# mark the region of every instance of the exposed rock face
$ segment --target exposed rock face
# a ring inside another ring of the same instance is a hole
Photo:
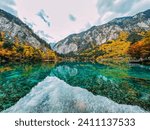
[[[81,52],[89,48],[91,48],[95,46],[95,45],[99,45],[104,43],[109,40],[112,40],[118,38],[119,34],[121,31],[132,32],[143,31],[150,30],[150,10],[146,10],[148,11],[142,12],[133,16],[125,17],[121,18],[117,18],[103,25],[97,26],[95,26],[84,32],[82,32],[78,34],[73,34],[64,39],[60,41],[54,46],[54,50],[61,54],[66,54],[73,53],[77,55]]]
[[[20,42],[25,43],[23,42],[27,43],[32,46],[39,49],[39,48],[43,50],[44,50],[48,47],[50,46],[43,40],[38,37],[29,27],[16,17],[2,10],[0,10],[0,31],[3,32],[7,33],[9,34],[9,38],[13,38],[12,39],[16,36],[19,38]]]

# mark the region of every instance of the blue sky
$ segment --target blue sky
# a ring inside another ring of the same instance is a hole
[[[0,0],[0,8],[18,17],[23,21],[27,23],[35,32],[39,32],[39,35],[43,35],[51,42],[55,42],[60,40],[73,33],[77,33],[85,30],[89,28],[94,25],[98,25],[103,24],[117,17],[132,15],[136,14],[136,13],[150,9],[150,0]]]

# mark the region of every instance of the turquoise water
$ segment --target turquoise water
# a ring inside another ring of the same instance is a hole
[[[86,89],[96,95],[101,95],[109,98],[114,101],[118,103],[125,104],[138,105],[146,110],[150,111],[150,66],[138,65],[134,65],[114,66],[90,63],[82,63],[66,63],[52,64],[48,63],[30,64],[8,65],[0,65],[0,111],[4,110],[15,104],[19,99],[23,97],[28,93],[29,93],[32,88],[48,76],[55,76],[64,81],[72,86],[77,86]]]

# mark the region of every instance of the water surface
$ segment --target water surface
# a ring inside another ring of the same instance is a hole
[[[134,65],[114,66],[106,65],[91,63],[84,63],[78,62],[76,63],[64,63],[54,64],[48,63],[30,64],[8,65],[1,65],[0,68],[0,111],[4,110],[10,107],[16,103],[19,99],[23,97],[30,92],[33,87],[43,80],[48,76],[55,76],[72,86],[77,86],[86,89],[91,92],[95,95],[99,95],[104,96],[120,104],[124,104],[137,105],[145,109],[146,110],[150,111],[150,66],[138,65]]]

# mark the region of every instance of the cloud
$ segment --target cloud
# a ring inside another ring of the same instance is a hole
[[[88,29],[92,27],[92,25],[88,22],[85,26],[86,29]]]
[[[104,13],[109,11],[117,13],[121,13],[122,14],[128,12],[132,7],[133,6],[140,1],[142,0],[104,0],[106,1],[102,0],[98,0],[97,5],[98,12],[100,15]]]
[[[150,9],[150,1],[148,0],[141,0],[141,1],[137,3],[133,6],[132,10],[129,11],[128,15],[133,15],[139,12],[146,11],[148,9]]]
[[[65,37],[73,33],[79,33],[81,28],[85,28],[86,23],[90,22],[92,26],[97,19],[98,15],[99,16],[97,12],[96,5],[97,0],[49,0],[39,0],[37,3],[37,0],[15,0],[16,4],[16,8],[18,12],[18,16],[23,22],[26,17],[28,22],[32,23],[32,22],[36,24],[37,25],[32,28],[36,33],[39,30],[43,30],[45,34],[47,34],[53,37],[55,39],[50,39],[50,42],[54,42],[59,41]],[[69,19],[69,14],[71,14],[76,18],[76,22],[71,22]],[[48,17],[43,17],[43,12]],[[49,23],[50,27],[48,25],[46,21]]]
[[[37,14],[48,26],[49,28],[51,24],[50,23],[49,16],[47,15],[46,14],[44,10],[42,8]]]
[[[48,38],[55,39],[53,37],[47,34],[42,30],[39,30],[35,33],[40,34],[45,37]]]
[[[119,17],[128,16],[126,15],[131,14],[130,11],[139,3],[143,1],[144,0],[104,0],[106,1],[101,0],[97,0],[97,5],[96,3],[97,10],[99,14],[100,17],[98,18],[97,23],[102,24],[107,22],[115,18]],[[148,1],[149,0],[145,0],[146,4]],[[136,14],[138,12],[137,10]]]
[[[85,31],[89,29],[93,26],[95,25],[90,25],[92,24],[88,22],[88,23],[85,24],[84,27],[80,29],[80,33],[81,32]]]
[[[150,0],[39,0],[37,3],[37,0],[0,0],[0,7],[8,12],[17,15],[23,22],[25,17],[27,20],[28,24],[36,33],[39,29],[44,31],[43,35],[47,37],[45,34],[47,34],[53,37],[53,39],[49,38],[51,42],[58,41],[69,35],[73,33],[78,33],[82,31],[84,31],[94,25],[100,25],[108,22],[113,19],[118,17],[122,17],[136,14],[147,9],[150,9]],[[32,24],[33,23],[37,24],[36,25],[36,26]]]
[[[34,26],[35,26],[37,25],[33,22],[30,22],[26,19],[28,18],[23,18],[23,22],[27,25],[29,25],[27,26],[31,28],[32,30]]]
[[[15,5],[15,0],[2,0],[1,3],[6,3],[10,5]]]
[[[4,10],[9,13],[13,14],[13,15],[17,16],[17,12],[15,8],[16,2],[15,4],[15,0],[1,0],[0,3],[0,8]]]
[[[76,21],[76,17],[74,15],[70,14],[68,15],[70,16],[68,16],[71,22],[72,20],[73,22]]]
[[[35,33],[39,35],[37,36],[39,36],[43,39],[48,43],[53,40],[54,40],[54,38],[46,33],[42,30],[39,30]]]

